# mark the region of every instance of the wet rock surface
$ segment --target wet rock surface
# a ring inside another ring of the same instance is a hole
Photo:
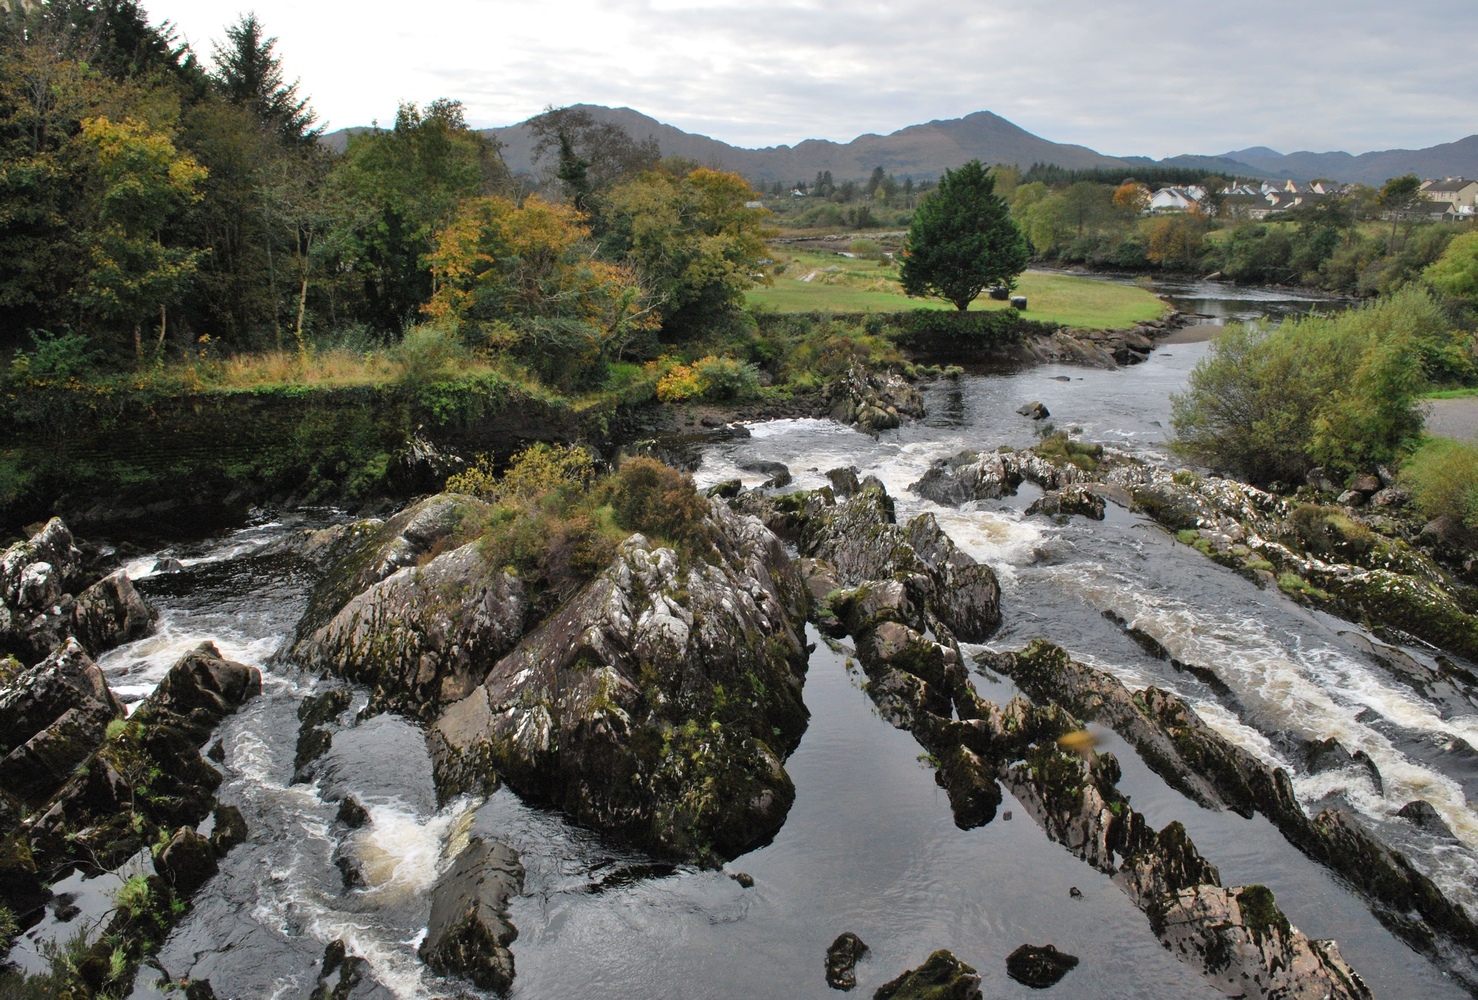
[[[483,989],[502,991],[511,985],[514,974],[514,959],[509,947],[518,934],[508,917],[508,901],[523,890],[524,870],[516,851],[502,844],[473,838],[432,890],[432,906],[425,939],[418,950],[423,960],[438,973],[466,980]]]
[[[1035,989],[1046,989],[1056,984],[1080,963],[1077,957],[1058,951],[1052,943],[1040,947],[1024,943],[1007,957],[1006,964],[1008,975],[1014,980]]]
[[[855,364],[848,372],[829,383],[824,394],[832,419],[844,424],[855,425],[864,431],[873,432],[898,427],[904,418],[919,418],[925,415],[924,403],[917,390],[899,375],[869,371]]]
[[[825,975],[828,985],[835,990],[850,991],[856,987],[856,965],[869,951],[868,946],[853,932],[844,932],[836,938],[827,950],[825,965]]]
[[[981,1000],[980,979],[974,968],[961,961],[947,950],[939,950],[931,954],[925,963],[904,973],[881,987],[874,994],[874,1000]]]

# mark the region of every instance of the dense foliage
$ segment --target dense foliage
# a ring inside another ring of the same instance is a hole
[[[995,179],[976,159],[955,170],[945,172],[935,193],[922,201],[915,211],[903,253],[900,277],[904,293],[913,296],[935,295],[944,298],[962,312],[987,286],[1011,287],[1028,262],[1027,247],[1002,198],[995,191]]]
[[[1418,510],[1427,518],[1449,517],[1478,532],[1478,446],[1445,438],[1435,438],[1427,441],[1402,465],[1401,481],[1411,493]]]
[[[620,357],[656,358],[660,340],[687,339],[732,322],[764,256],[765,212],[744,207],[753,196],[742,178],[690,164],[659,162],[653,142],[639,142],[575,109],[552,110],[539,119],[544,150],[559,161],[553,177],[511,177],[496,143],[467,125],[460,102],[403,103],[389,126],[354,131],[341,154],[325,146],[308,98],[283,75],[274,39],[250,13],[226,28],[206,67],[130,0],[57,0],[48,4],[0,6],[0,350],[38,361],[58,344],[72,345],[70,374],[131,370],[273,349],[307,355],[329,345],[352,344],[366,355],[397,343],[421,323],[432,322],[482,358],[519,367],[562,391],[596,386]]]
[[[1391,461],[1415,444],[1423,423],[1415,401],[1433,379],[1444,380],[1459,372],[1472,373],[1471,336],[1454,331],[1450,318],[1428,291],[1411,287],[1388,298],[1332,317],[1316,316],[1286,321],[1276,328],[1230,325],[1192,372],[1187,391],[1173,398],[1177,448],[1189,457],[1215,468],[1231,470],[1255,483],[1299,482],[1314,465],[1345,475]]]

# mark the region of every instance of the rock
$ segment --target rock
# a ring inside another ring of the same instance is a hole
[[[172,575],[183,572],[185,568],[181,561],[173,557],[165,557],[154,562],[149,571],[151,576]]]
[[[859,470],[854,466],[831,469],[825,473],[826,477],[830,482],[836,496],[845,499],[860,491],[861,485],[858,478]]]
[[[791,474],[789,468],[784,463],[765,461],[752,461],[739,466],[742,470],[772,478],[783,478],[786,482],[790,481]]]
[[[922,966],[908,971],[879,988],[874,995],[874,1000],[981,1000],[980,979],[974,968],[962,962],[946,949],[934,952]]]
[[[1323,467],[1316,467],[1308,472],[1306,476],[1306,484],[1322,493],[1340,493],[1340,488],[1328,475]]]
[[[1409,821],[1418,828],[1432,835],[1451,840],[1456,839],[1451,829],[1434,807],[1424,799],[1417,799],[1405,804],[1397,811],[1397,815]]]
[[[1349,483],[1349,489],[1367,495],[1373,494],[1382,489],[1382,483],[1378,476],[1367,474],[1356,475]]]
[[[1012,952],[1006,959],[1007,974],[1010,978],[1034,989],[1045,989],[1054,985],[1079,964],[1079,958],[1059,951],[1051,944],[1039,947],[1024,943]]]
[[[299,705],[296,713],[302,728],[324,725],[335,721],[349,706],[352,700],[352,691],[347,688],[334,688],[315,695],[306,696]]]
[[[844,932],[836,938],[827,951],[825,966],[826,981],[831,988],[844,991],[850,991],[856,987],[855,965],[869,952],[868,946],[853,932]]]
[[[1364,505],[1366,501],[1366,495],[1356,490],[1350,489],[1340,493],[1336,500],[1339,505],[1350,507],[1359,507]]]
[[[373,983],[369,964],[365,959],[349,954],[343,939],[337,939],[327,944],[315,990],[309,995],[309,1000],[352,1000],[356,995],[356,987],[364,983]]]
[[[508,653],[522,634],[532,609],[523,584],[515,573],[493,564],[484,546],[473,540],[420,566],[403,566],[349,599],[327,623],[295,645],[294,657],[307,668],[331,672],[373,689],[373,706],[392,709],[427,720],[444,705],[470,694],[489,665]]]
[[[339,822],[352,829],[357,829],[362,827],[370,821],[369,814],[363,805],[352,795],[348,795],[341,800],[336,816]]]
[[[971,500],[993,499],[1014,494],[1022,481],[1032,481],[1049,492],[1069,485],[1086,481],[1089,477],[1080,467],[1069,463],[1058,464],[1033,452],[1007,452],[981,453],[967,452],[935,463],[919,481],[909,486],[909,491],[940,504],[956,506]]]
[[[331,749],[333,734],[326,728],[305,726],[300,731],[295,750],[292,784],[301,784],[311,782],[316,774],[314,763]]]
[[[1083,898],[1083,893],[1078,887],[1074,886],[1069,888],[1069,894],[1070,898],[1080,899]]]
[[[327,624],[349,601],[402,568],[414,566],[434,548],[449,547],[447,543],[469,533],[490,513],[490,506],[472,497],[453,493],[443,493],[418,502],[387,521],[372,519],[335,527],[313,534],[303,545],[305,559],[328,570],[311,595],[304,617],[298,624],[296,638],[299,643]]]
[[[1370,504],[1375,507],[1384,508],[1403,507],[1410,503],[1411,497],[1408,491],[1398,486],[1393,485],[1380,490],[1370,497]]]
[[[870,433],[899,426],[902,416],[921,418],[925,413],[922,396],[898,374],[869,371],[865,366],[854,364],[850,370],[827,385],[824,398],[829,405],[831,418],[845,424],[855,424]]]
[[[1362,751],[1357,751],[1352,755],[1336,740],[1331,738],[1306,746],[1305,757],[1309,774],[1317,774],[1346,769],[1356,769],[1365,771],[1373,782],[1376,790],[1379,794],[1383,789],[1383,781],[1375,764],[1367,754]]]
[[[746,889],[753,888],[755,881],[753,877],[747,873],[743,872],[732,872],[729,877],[741,887]]]
[[[181,827],[155,859],[154,866],[159,875],[174,888],[175,893],[182,899],[188,899],[219,870],[218,854],[209,840],[188,827]]]
[[[96,654],[149,634],[154,628],[155,613],[142,599],[125,571],[120,569],[89,587],[78,596],[74,612],[74,634],[86,648]]]
[[[732,499],[738,496],[743,490],[743,482],[738,479],[728,479],[720,482],[708,488],[705,492],[705,496],[711,498]]]
[[[1050,412],[1046,406],[1039,401],[1034,401],[1018,408],[1017,413],[1035,420],[1039,420],[1044,419],[1050,416]]]
[[[191,980],[185,990],[185,1000],[218,1000],[209,979],[204,980]]]
[[[0,763],[0,782],[7,791],[35,803],[60,787],[101,741],[108,722],[123,716],[123,709],[109,689],[100,670],[76,640],[70,640],[38,665],[19,673],[0,692],[0,747],[8,751]]]
[[[1096,520],[1103,520],[1106,512],[1106,500],[1084,485],[1072,485],[1046,494],[1031,504],[1026,511],[1026,515],[1041,514],[1048,516],[1067,516],[1077,514]]]
[[[214,813],[214,826],[209,839],[212,847],[218,856],[223,857],[232,849],[246,840],[249,832],[244,817],[238,807],[231,805],[217,804]]]
[[[154,691],[135,711],[132,718],[146,724],[167,719],[182,729],[197,743],[202,743],[221,721],[261,691],[261,672],[256,668],[224,659],[213,643],[206,642],[186,654],[171,667]]]
[[[505,845],[473,838],[433,889],[426,935],[419,949],[420,958],[439,974],[463,978],[483,989],[504,991],[511,985],[514,974],[514,959],[509,947],[518,933],[508,919],[508,901],[522,891],[524,874],[517,852]]]
[[[936,774],[936,781],[947,790],[956,825],[961,829],[970,829],[988,824],[994,817],[1002,798],[992,765],[964,746],[956,746],[945,755]]]
[[[612,564],[489,670],[475,691],[446,709],[432,726],[430,742],[442,794],[481,787],[500,776],[519,794],[560,807],[573,819],[666,857],[723,860],[773,837],[793,802],[794,788],[781,762],[799,741],[807,716],[801,692],[807,653],[801,637],[809,596],[782,542],[756,519],[736,514],[720,501],[712,501],[704,525],[715,546],[706,560],[686,558],[638,534],[621,543]]]
[[[13,544],[0,557],[0,603],[23,612],[35,612],[56,595],[70,588],[81,574],[83,557],[70,532],[60,518],[53,518],[27,541]]]

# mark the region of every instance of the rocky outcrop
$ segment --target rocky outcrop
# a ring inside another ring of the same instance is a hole
[[[869,951],[868,946],[853,932],[844,932],[836,938],[827,950],[825,966],[826,981],[831,988],[843,991],[850,991],[857,986],[855,969],[857,964]]]
[[[795,795],[782,761],[798,742],[807,717],[801,694],[807,653],[800,637],[809,597],[782,543],[758,521],[734,513],[713,499],[703,527],[713,546],[702,559],[684,555],[637,534],[620,544],[614,563],[489,669],[472,693],[447,708],[431,727],[430,741],[442,793],[486,785],[500,776],[524,797],[558,806],[575,820],[662,855],[711,861],[734,856],[774,835]]]
[[[874,993],[874,1000],[981,1000],[980,979],[974,968],[962,962],[946,949],[933,952],[923,965],[905,972],[897,978],[885,984]]]
[[[1014,494],[1023,481],[1030,481],[1049,491],[1059,490],[1066,486],[1088,481],[1091,477],[1079,466],[1067,461],[1056,463],[1031,451],[1000,451],[983,453],[967,452],[935,462],[920,480],[908,487],[909,491],[941,505],[956,506],[974,500],[994,499]]]
[[[492,563],[484,547],[474,540],[419,565],[404,565],[350,599],[328,622],[295,644],[293,658],[311,669],[330,672],[372,688],[372,704],[424,719],[433,718],[441,706],[469,695],[489,666],[510,651],[522,635],[531,609],[524,585],[516,574]]]
[[[1087,484],[1075,484],[1051,491],[1032,503],[1026,510],[1027,515],[1040,514],[1051,517],[1065,518],[1072,515],[1079,515],[1095,520],[1103,520],[1106,512],[1106,501]]]
[[[474,537],[491,510],[487,504],[472,497],[453,493],[443,493],[418,502],[386,521],[371,519],[324,529],[296,541],[294,548],[305,558],[325,571],[311,595],[307,610],[298,625],[296,639],[300,643],[328,624],[351,600],[399,570],[424,562],[432,555]]]
[[[509,947],[518,934],[508,917],[508,901],[523,890],[524,870],[516,851],[504,844],[473,838],[438,882],[432,894],[426,934],[419,948],[420,957],[438,974],[465,979],[484,990],[504,991],[513,983],[514,959]]]
[[[902,586],[902,600],[918,610],[918,628],[933,627],[966,641],[984,641],[1000,625],[999,586],[993,572],[959,549],[940,528],[932,514],[922,514],[901,527],[895,520],[892,500],[880,484],[875,481],[844,502],[836,503],[826,490],[811,494],[801,515],[800,547],[802,554],[823,563],[841,588],[856,588],[894,581]]]
[[[926,414],[920,394],[901,375],[870,371],[859,365],[854,365],[848,372],[829,383],[825,391],[825,402],[829,405],[831,418],[843,424],[851,424],[871,433],[899,426],[903,417],[920,418]]]
[[[1294,846],[1343,875],[1370,904],[1373,914],[1396,933],[1467,982],[1473,970],[1453,957],[1478,950],[1478,929],[1462,907],[1447,899],[1427,876],[1342,809],[1326,809],[1311,820],[1296,796],[1287,771],[1264,762],[1208,727],[1183,699],[1154,687],[1130,694],[1116,678],[1070,659],[1060,648],[1038,641],[1019,653],[992,657],[991,667],[1010,676],[1035,699],[1065,706],[1076,714],[1108,724],[1134,745],[1149,766],[1184,793],[1213,808],[1220,804],[1248,817],[1261,811]],[[1310,747],[1307,758],[1312,769],[1352,768],[1370,772],[1375,783],[1381,780],[1366,756],[1350,754],[1332,740]]]
[[[108,723],[123,716],[123,709],[108,687],[102,673],[75,640],[70,640],[44,661],[14,677],[0,692],[0,749],[6,753],[0,761],[0,789],[26,803],[37,805],[58,789],[101,743]]]
[[[28,540],[11,545],[0,558],[0,649],[8,649],[30,664],[46,658],[68,638],[76,638],[92,656],[151,632],[154,616],[122,569],[87,587],[82,553],[64,523],[55,517]]]

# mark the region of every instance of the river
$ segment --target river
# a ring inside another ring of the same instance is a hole
[[[664,864],[614,847],[507,792],[437,805],[426,747],[416,727],[391,715],[343,724],[313,783],[292,785],[297,705],[321,684],[277,655],[305,604],[311,581],[270,546],[284,534],[340,515],[308,510],[251,524],[225,536],[160,553],[182,559],[183,572],[153,576],[153,555],[130,566],[140,588],[162,611],[157,635],[111,652],[101,663],[121,697],[143,697],[180,653],[209,638],[228,656],[263,667],[265,692],[222,726],[224,800],[242,808],[252,836],[231,853],[157,956],[171,977],[210,978],[219,998],[306,998],[326,943],[339,938],[369,962],[376,983],[356,989],[355,998],[428,998],[466,990],[427,973],[415,955],[436,877],[474,832],[515,846],[527,867],[526,891],[514,901],[515,998],[819,998],[833,995],[822,977],[825,948],[841,931],[856,931],[873,949],[858,969],[859,997],[943,947],[978,968],[986,997],[1025,997],[1031,991],[1005,976],[1005,956],[1022,943],[1051,943],[1083,960],[1052,992],[1060,998],[1220,997],[1156,941],[1145,918],[1108,879],[1047,839],[1009,795],[991,825],[960,832],[915,740],[878,717],[847,654],[817,641],[804,690],[811,724],[788,764],[797,800],[777,838],[718,872]],[[1299,741],[1331,736],[1372,756],[1384,780],[1383,790],[1349,772],[1294,778],[1307,806],[1338,796],[1386,833],[1470,910],[1476,905],[1478,822],[1467,803],[1478,782],[1474,757],[1449,751],[1457,738],[1478,745],[1473,705],[1452,697],[1430,700],[1382,671],[1355,626],[1302,608],[1219,567],[1145,520],[1112,507],[1104,523],[1024,516],[1034,488],[1008,499],[941,509],[906,492],[933,460],[962,450],[1031,445],[1039,429],[1015,410],[1030,399],[1044,402],[1056,427],[1163,462],[1171,395],[1209,347],[1186,342],[1157,350],[1145,364],[1114,372],[1054,365],[975,373],[927,388],[928,418],[874,438],[823,420],[784,420],[751,426],[751,438],[709,446],[695,477],[702,486],[732,477],[759,484],[738,466],[757,460],[786,462],[801,489],[823,485],[825,470],[849,464],[884,480],[903,518],[930,509],[960,546],[992,565],[1002,580],[1004,625],[989,647],[1012,650],[1041,635],[1136,688],[1153,683],[1182,694],[1223,735],[1300,773]],[[1266,821],[1204,810],[1165,785],[1111,732],[1100,737],[1124,764],[1123,788],[1156,826],[1179,818],[1227,884],[1267,883],[1292,922],[1313,937],[1331,937],[1380,998],[1464,997],[1464,991],[1384,929],[1346,885],[1291,847]],[[1431,800],[1459,837],[1458,844],[1423,841],[1392,813],[1416,796]],[[1216,689],[1145,654],[1108,615],[1137,624],[1182,660],[1213,669]],[[335,823],[336,800],[348,791],[367,805],[373,822],[356,832]],[[1004,702],[1014,692],[1008,680],[981,675],[975,679],[984,696]],[[361,871],[364,884],[346,888],[340,858]],[[143,969],[135,998],[161,997]],[[1266,308],[1237,298],[1220,315]],[[744,889],[730,873],[748,872],[755,885]]]

